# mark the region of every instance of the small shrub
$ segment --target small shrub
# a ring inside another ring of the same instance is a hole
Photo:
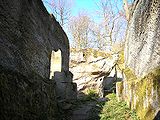
[[[107,98],[110,100],[106,102],[101,112],[100,116],[100,120],[139,120],[135,112],[136,111],[131,111],[124,101],[118,102],[116,98],[116,95],[112,93],[112,94],[107,95]]]
[[[92,89],[88,89],[86,93],[86,96],[84,98],[86,101],[95,100],[98,98],[98,93],[97,95],[96,90]]]

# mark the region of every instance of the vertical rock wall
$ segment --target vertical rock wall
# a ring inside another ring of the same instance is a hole
[[[137,76],[141,76],[146,74],[151,70],[155,68],[160,65],[160,1],[158,0],[135,0],[134,5],[135,9],[134,7],[133,13],[129,22],[129,24],[127,32],[125,47],[125,60],[126,66],[128,66],[132,69],[133,69],[135,73]]]
[[[0,3],[0,12],[1,16],[0,21],[0,39],[1,43],[0,52],[1,56],[0,57],[0,62],[4,67],[9,68],[13,70],[18,71],[24,74],[31,74],[35,72],[44,78],[48,78],[49,76],[49,71],[51,54],[52,50],[58,51],[56,50],[60,49],[62,53],[63,62],[62,60],[63,67],[61,68],[66,72],[69,68],[69,43],[66,35],[59,24],[52,15],[50,16],[47,12],[41,0],[12,0],[14,1],[6,0],[1,0]]]
[[[57,115],[57,102],[56,87],[55,80],[49,80],[50,68],[50,64],[51,54],[52,50],[56,51],[60,49],[62,53],[62,72],[69,73],[69,43],[66,35],[59,24],[55,19],[54,16],[48,14],[41,0],[0,0],[0,120],[10,120],[8,119],[16,120],[37,120],[54,120]]]
[[[136,110],[139,117],[143,120],[152,120],[160,110],[160,1],[158,0],[135,0],[133,5],[134,7],[130,19],[129,23],[126,37],[125,50],[125,61],[126,69],[124,70],[125,76],[125,78],[123,82],[119,83],[117,83],[117,95],[120,101],[120,99],[122,99],[126,101],[131,108]]]

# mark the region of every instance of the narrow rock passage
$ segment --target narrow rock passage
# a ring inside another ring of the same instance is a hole
[[[100,118],[100,116],[99,116],[104,104],[107,100],[106,98],[100,98],[97,96],[96,95],[91,97],[92,96],[86,95],[82,95],[84,96],[78,97],[78,99],[75,106],[72,110],[72,111],[70,115],[70,120],[99,120]]]
[[[90,101],[86,103],[81,105],[77,108],[74,110],[73,110],[71,118],[71,120],[98,120],[99,116],[98,115],[98,111],[96,111],[97,105],[96,107],[96,102],[92,101],[91,103]]]
[[[77,83],[78,92],[80,93],[84,93],[84,97],[82,94],[82,99],[85,99],[86,95],[88,98],[88,92],[87,94],[88,89],[93,95],[93,90],[97,95],[94,99],[84,100],[79,99],[77,103],[78,103],[72,110],[70,120],[98,120],[100,119],[99,115],[102,108],[101,104],[103,103],[105,98],[98,98],[98,96],[103,97],[104,97],[104,89],[108,90],[112,89],[114,85],[112,84],[117,81],[115,81],[115,75],[117,71],[115,71],[115,65],[117,61],[118,57],[117,55],[113,55],[112,58],[93,58],[92,60],[83,62],[81,63],[76,63],[72,61],[70,65],[70,70],[74,75],[73,81]],[[118,72],[119,73],[118,75],[122,73]],[[109,91],[111,92],[113,90]],[[122,76],[117,76],[120,77]],[[82,100],[82,104],[81,102]]]

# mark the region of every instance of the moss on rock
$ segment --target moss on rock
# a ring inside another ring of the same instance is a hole
[[[123,90],[119,90],[117,94],[122,94],[124,100],[129,104],[132,109],[136,109],[136,111],[141,120],[155,119],[154,118],[157,110],[160,109],[160,71],[160,67],[150,71],[146,76],[142,78],[138,78],[131,69],[127,68],[124,70],[125,78],[126,78],[123,82],[123,84],[117,84],[123,86],[119,88],[123,88]]]

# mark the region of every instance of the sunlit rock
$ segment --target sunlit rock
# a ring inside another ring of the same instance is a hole
[[[105,95],[105,93],[115,92],[115,84],[117,81],[121,81],[123,76],[122,75],[121,71],[117,68],[116,70],[115,68],[117,63],[119,59],[119,55],[117,54],[110,55],[105,52],[100,51],[101,53],[101,54],[96,56],[92,50],[86,58],[84,55],[85,62],[78,63],[74,63],[72,60],[70,64],[70,70],[73,74],[73,81],[77,83],[77,90],[80,92],[84,92],[88,90],[86,89],[94,89],[100,97],[104,97]],[[75,50],[73,54],[76,54]],[[87,51],[87,49],[84,50]]]
[[[117,96],[119,100],[125,100],[127,103],[131,108],[136,110],[139,117],[143,120],[152,120],[157,115],[160,110],[160,53],[160,9],[159,11],[160,5],[160,1],[158,0],[136,0],[133,5],[131,13],[131,19],[130,17],[127,33],[125,47],[125,61],[126,67],[124,71],[124,79],[121,83],[117,83]]]

